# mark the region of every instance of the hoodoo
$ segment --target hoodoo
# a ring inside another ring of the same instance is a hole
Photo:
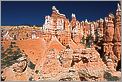
[[[121,59],[121,51],[120,53],[121,47],[121,11],[120,4],[118,4],[117,7],[115,15],[111,13],[108,14],[105,18],[94,21],[86,20],[81,22],[77,19],[75,14],[73,12],[71,15],[71,21],[54,6],[52,6],[52,12],[50,16],[49,15],[45,16],[45,21],[42,27],[36,26],[29,26],[25,25],[15,26],[1,26],[1,64],[2,72],[1,70],[2,76],[2,80],[7,81],[13,80],[16,81],[18,80],[23,81],[39,81],[43,80],[74,81],[103,81],[101,80],[108,81],[119,81],[121,76],[121,67],[120,63]],[[18,59],[23,58],[23,57],[26,58],[18,62]]]

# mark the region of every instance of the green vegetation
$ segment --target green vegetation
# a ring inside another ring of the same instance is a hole
[[[35,73],[38,74],[39,72],[39,70],[36,70]]]
[[[8,47],[5,51],[3,49],[3,52],[1,54],[1,68],[3,68],[8,67],[15,63],[16,63],[18,58],[22,57],[22,55],[21,51],[18,47],[14,47],[13,44],[15,45],[16,43],[15,42],[11,42],[10,47],[9,45],[9,49]]]
[[[29,81],[35,81],[33,77],[31,76],[29,79]]]
[[[90,40],[92,39],[91,35],[90,35],[86,37],[86,47],[89,48],[90,48]]]
[[[58,81],[70,81],[74,80],[70,77],[66,77],[68,78],[63,78]]]
[[[83,36],[81,40],[81,43],[84,44],[85,42],[85,37]]]
[[[110,73],[106,72],[105,71],[104,78],[108,81],[119,81],[121,78],[114,76],[113,77]]]
[[[34,64],[30,61],[28,65],[28,67],[32,68],[30,69],[35,69],[35,64]]]

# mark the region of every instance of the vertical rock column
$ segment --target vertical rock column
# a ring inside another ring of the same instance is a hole
[[[95,31],[94,30],[95,26],[92,21],[90,24],[90,33],[91,37],[90,42],[90,47],[93,48],[94,48],[95,35]]]
[[[98,41],[102,40],[103,34],[103,21],[104,23],[103,19],[100,18],[99,23],[98,30],[99,28],[98,32],[100,33],[98,33],[99,37],[99,40]]]
[[[66,35],[65,40],[65,46],[70,44],[71,38],[71,28],[69,20],[67,20],[69,19],[65,20],[65,28],[66,34],[65,37]]]
[[[116,11],[115,22],[115,28],[114,41],[114,53],[117,57],[118,61],[122,58],[120,57],[121,55],[121,50],[120,52],[121,48],[121,12],[120,5],[118,3],[118,7]]]
[[[113,50],[113,45],[115,44],[112,43],[114,34],[114,22],[113,24],[114,15],[113,14],[109,14],[109,16],[107,17],[105,17],[105,21],[104,34],[104,44],[103,42],[104,46],[103,44],[104,53],[105,61],[108,68],[109,69],[112,71],[115,71],[114,65],[115,61],[113,60],[115,60]]]

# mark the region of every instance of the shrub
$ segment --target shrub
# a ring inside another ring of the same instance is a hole
[[[32,68],[30,69],[35,69],[35,64],[34,64],[30,61],[28,65],[28,67]]]
[[[35,73],[38,74],[39,72],[39,70],[36,70]]]
[[[29,79],[29,81],[34,81],[34,78],[31,76]]]
[[[107,81],[119,81],[120,79],[120,78],[116,76],[112,76],[109,72],[105,72],[104,77]]]
[[[16,60],[21,57],[22,57],[22,55],[20,50],[17,46],[17,50],[15,51],[13,51],[13,48],[8,47],[10,48],[6,49],[2,54],[1,52],[1,66],[2,68],[11,66],[13,64],[17,62]]]

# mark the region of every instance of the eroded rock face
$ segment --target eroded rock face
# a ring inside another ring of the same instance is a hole
[[[26,67],[27,66],[26,61],[21,61],[21,63],[20,61],[18,65],[18,63],[13,64],[13,71],[18,72],[16,73],[21,73],[25,71]]]
[[[16,42],[15,46],[17,46],[27,54],[29,59],[33,62],[35,66],[30,66],[34,69],[30,69],[28,65],[28,61],[25,59],[19,59],[21,60],[9,67],[4,69],[2,74],[2,78],[6,81],[11,80],[25,80],[23,81],[34,80],[38,81],[41,80],[50,80],[71,81],[96,81],[105,80],[106,78],[105,79],[106,72],[112,78],[115,76],[120,77],[120,72],[116,72],[116,68],[118,67],[118,60],[120,63],[121,59],[121,52],[120,54],[121,46],[121,41],[120,39],[121,35],[120,31],[121,23],[120,7],[119,5],[115,16],[115,18],[113,14],[109,14],[105,19],[106,20],[101,19],[95,22],[89,22],[86,18],[86,20],[81,22],[77,20],[75,14],[72,14],[72,20],[67,19],[65,15],[60,13],[59,10],[58,11],[54,5],[52,8],[52,12],[51,16],[47,16],[46,15],[44,24],[42,28],[33,26],[33,27],[26,26],[10,27],[11,28],[5,27],[9,30],[4,29],[3,31],[4,27],[2,27],[2,43],[4,47],[8,47],[8,43],[9,43],[13,40]],[[96,49],[96,45],[97,46],[99,46],[101,51],[99,54]],[[101,54],[103,58],[99,58]],[[103,47],[103,52],[102,49],[102,45]],[[9,52],[9,48],[8,51],[6,52]]]
[[[113,39],[114,33],[114,29],[113,18],[113,14],[109,14],[109,16],[105,18],[106,27],[105,25],[106,29],[103,31],[105,31],[105,35],[104,38],[105,36],[105,41],[108,42],[112,41]]]
[[[76,18],[75,14],[72,14],[72,20],[71,21],[72,29],[75,28],[76,24]]]
[[[118,9],[117,7],[115,18],[116,18],[115,21],[115,36],[114,37],[115,41],[121,41],[121,37],[120,39],[121,35],[121,31],[120,33],[121,29],[121,8],[119,4],[118,5]]]
[[[66,49],[61,53],[60,54],[60,58],[59,59],[62,64],[62,65],[64,68],[68,68],[71,67],[72,60],[72,56],[73,52],[72,49],[68,48]]]
[[[50,80],[48,79],[55,78],[58,74],[59,72],[60,74],[61,66],[61,65],[59,61],[58,62],[57,54],[55,50],[51,49],[47,55],[45,61],[44,59],[44,63],[41,71],[42,73],[42,75],[45,80]]]
[[[101,80],[105,79],[103,78],[104,74],[104,73],[106,69],[106,67],[102,60],[100,59],[100,55],[99,54],[96,50],[92,49],[93,50],[89,49],[86,49],[86,51],[85,49],[81,55],[80,53],[81,57],[80,55],[81,59],[80,62],[79,62],[74,65],[75,67],[78,71],[79,77],[81,78],[85,78],[82,80],[92,81]]]
[[[19,80],[24,81],[28,81],[30,76],[32,76],[32,72],[33,73],[31,69],[27,66],[27,60],[22,58],[23,57],[21,57],[18,62],[18,63],[13,64],[12,66],[8,67],[3,70],[2,77],[3,77],[5,81],[21,81]]]
[[[114,45],[114,53],[118,59],[118,62],[121,58],[121,53],[120,49],[121,51],[121,46],[120,42],[116,42]]]
[[[114,29],[113,18],[114,18],[113,14],[109,14],[109,16],[105,18],[105,23],[106,23],[105,27],[106,27],[104,30],[104,34],[105,32],[104,37],[104,41],[103,48],[105,60],[107,63],[106,63],[109,69],[110,69],[110,67],[114,68],[114,66],[113,66],[115,62],[114,59],[115,61],[114,55],[115,57],[113,50],[113,45],[114,47],[113,41],[114,33]],[[111,63],[113,64],[107,64],[109,63],[108,60],[110,59],[113,61]]]
[[[119,62],[121,55],[121,51],[120,53],[121,47],[121,16],[120,12],[121,14],[120,5],[118,3],[118,7],[116,11],[116,15],[115,18],[116,16],[115,28],[114,41],[114,53],[117,57]]]
[[[105,60],[106,64],[110,71],[111,69],[111,72],[114,71],[116,71],[117,64],[120,59],[121,55],[120,50],[121,50],[120,45],[121,47],[120,41],[121,43],[120,38],[120,32],[121,34],[120,29],[121,25],[120,21],[121,17],[120,12],[121,12],[119,4],[118,5],[118,6],[115,17],[111,14],[109,14],[109,16],[105,18],[105,22],[104,35],[104,39],[103,39],[104,41],[103,48]],[[115,19],[115,22],[113,22],[113,19]]]
[[[21,81],[19,80],[24,81],[28,81],[30,77],[31,76],[33,75],[31,74],[32,72],[32,70],[28,68],[26,69],[27,70],[21,73],[18,73],[12,70],[14,69],[10,68],[6,68],[3,72],[2,77],[6,78],[5,79],[4,81]]]

